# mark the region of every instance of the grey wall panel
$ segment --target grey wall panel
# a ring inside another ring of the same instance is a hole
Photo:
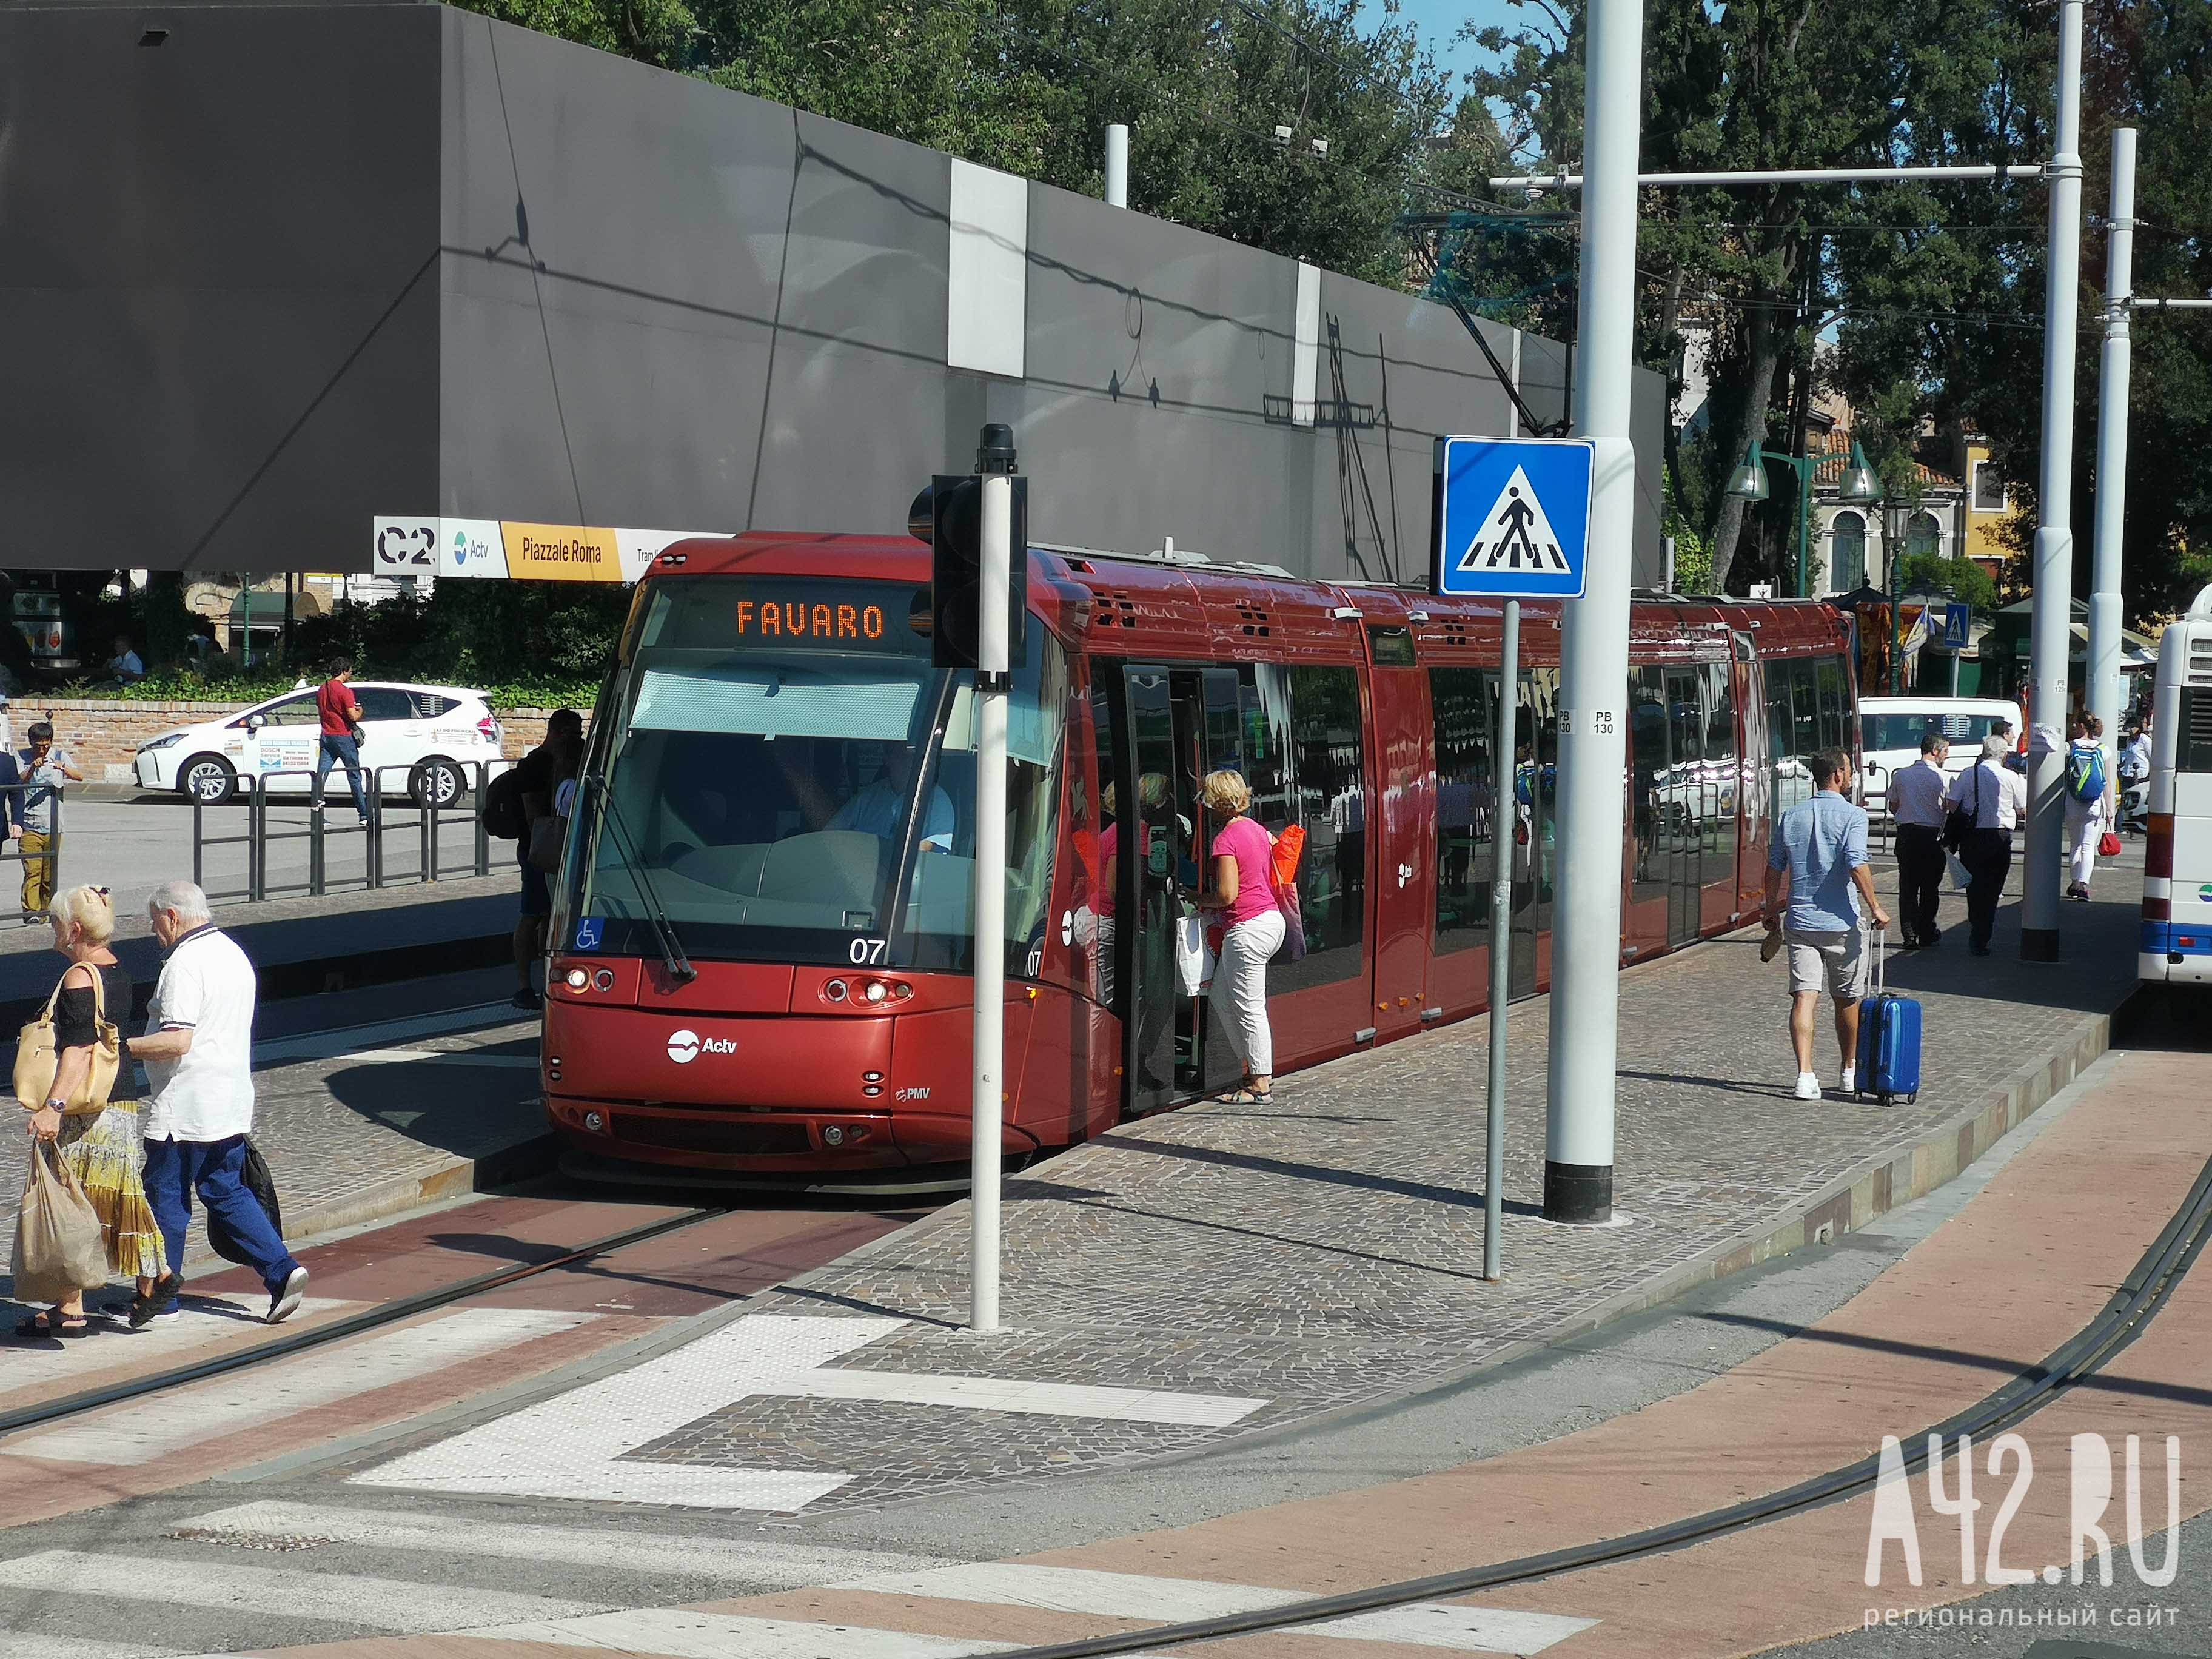
[[[1304,485],[1310,467],[1311,434],[1288,425],[1291,312],[1297,273],[1293,263],[1043,185],[1030,188],[1028,374],[1022,384],[992,383],[994,417],[1012,420],[1032,486],[1031,533],[1046,541],[1121,550],[1158,549],[1166,537],[1213,556],[1297,564],[1308,534]],[[973,438],[956,430],[946,436],[953,451]]]
[[[0,404],[0,565],[76,568],[131,565],[262,570],[359,563],[369,516],[395,501],[428,504],[434,482],[437,12],[426,7],[13,10],[0,14],[0,350],[9,394]],[[159,46],[138,44],[149,27],[169,31]]]
[[[1661,532],[1664,465],[1664,435],[1668,406],[1664,378],[1658,374],[1639,370],[1633,377],[1632,391],[1632,422],[1637,442],[1637,494],[1632,580],[1635,586],[1656,587],[1663,585],[1667,569]]]

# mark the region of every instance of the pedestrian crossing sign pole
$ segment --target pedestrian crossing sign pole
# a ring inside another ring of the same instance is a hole
[[[1436,459],[1434,591],[1439,594],[1503,598],[1498,732],[1494,763],[1499,801],[1510,803],[1513,827],[1519,828],[1521,771],[1516,740],[1520,604],[1522,598],[1579,599],[1584,591],[1594,448],[1586,440],[1438,439]],[[1500,1279],[1507,1006],[1510,993],[1510,950],[1497,945],[1511,938],[1512,857],[1517,837],[1500,826],[1492,832],[1492,946],[1485,1193],[1484,1278]],[[1530,769],[1530,808],[1540,787],[1540,771]]]

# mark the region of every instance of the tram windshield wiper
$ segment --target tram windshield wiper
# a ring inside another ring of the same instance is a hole
[[[604,809],[608,827],[613,832],[617,854],[635,884],[656,938],[667,973],[680,984],[696,979],[697,971],[685,953],[674,928],[659,899],[642,860],[639,857],[615,799],[603,775],[591,774],[584,780],[586,786],[595,789]]]

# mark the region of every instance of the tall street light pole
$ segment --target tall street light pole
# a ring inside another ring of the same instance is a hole
[[[1594,448],[1585,598],[1564,608],[1557,805],[1559,863],[1554,934],[1544,1214],[1554,1222],[1606,1223],[1612,1212],[1625,797],[1625,738],[1635,485],[1631,411],[1634,350],[1638,173],[1642,94],[1643,0],[1590,0],[1587,15],[1583,185],[1576,398],[1577,433]]]
[[[2044,386],[2031,639],[2027,816],[2021,952],[2023,961],[2055,962],[2059,958],[2059,878],[2063,828],[2063,774],[2070,640],[2073,544],[2070,502],[2082,167],[2079,152],[2084,0],[2061,0],[2055,147],[2051,164]]]
[[[2087,668],[2088,708],[2102,726],[2107,775],[2117,775],[2115,755],[2119,738],[2123,613],[2121,592],[2131,345],[2130,334],[2136,129],[2122,126],[2112,134],[2111,189],[2108,203],[2108,265],[2100,386],[2093,577],[2088,616]]]

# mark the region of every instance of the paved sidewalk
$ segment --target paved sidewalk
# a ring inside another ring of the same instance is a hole
[[[1480,1279],[1486,1020],[1467,1023],[1279,1081],[1271,1109],[1201,1104],[1121,1129],[1008,1183],[1004,1217],[1004,1334],[966,1333],[969,1208],[958,1204],[752,1304],[714,1344],[726,1369],[675,1356],[449,1441],[422,1445],[369,1478],[377,1485],[561,1495],[574,1492],[579,1439],[635,1499],[818,1513],[1178,1452],[1419,1390],[1814,1238],[1831,1237],[1948,1179],[2105,1048],[2111,1012],[2133,991],[2137,861],[2102,877],[2099,904],[2066,907],[2067,963],[2033,969],[2017,962],[2018,907],[2006,906],[1991,958],[1966,955],[1961,902],[1947,899],[1945,948],[1893,960],[1892,982],[1926,1002],[1928,1085],[1914,1106],[1792,1099],[1783,969],[1758,963],[1756,933],[1741,933],[1634,969],[1622,978],[1617,1227],[1560,1230],[1540,1219],[1547,1003],[1513,1012],[1504,1283]],[[631,1399],[655,1398],[659,1427],[623,1438]]]

